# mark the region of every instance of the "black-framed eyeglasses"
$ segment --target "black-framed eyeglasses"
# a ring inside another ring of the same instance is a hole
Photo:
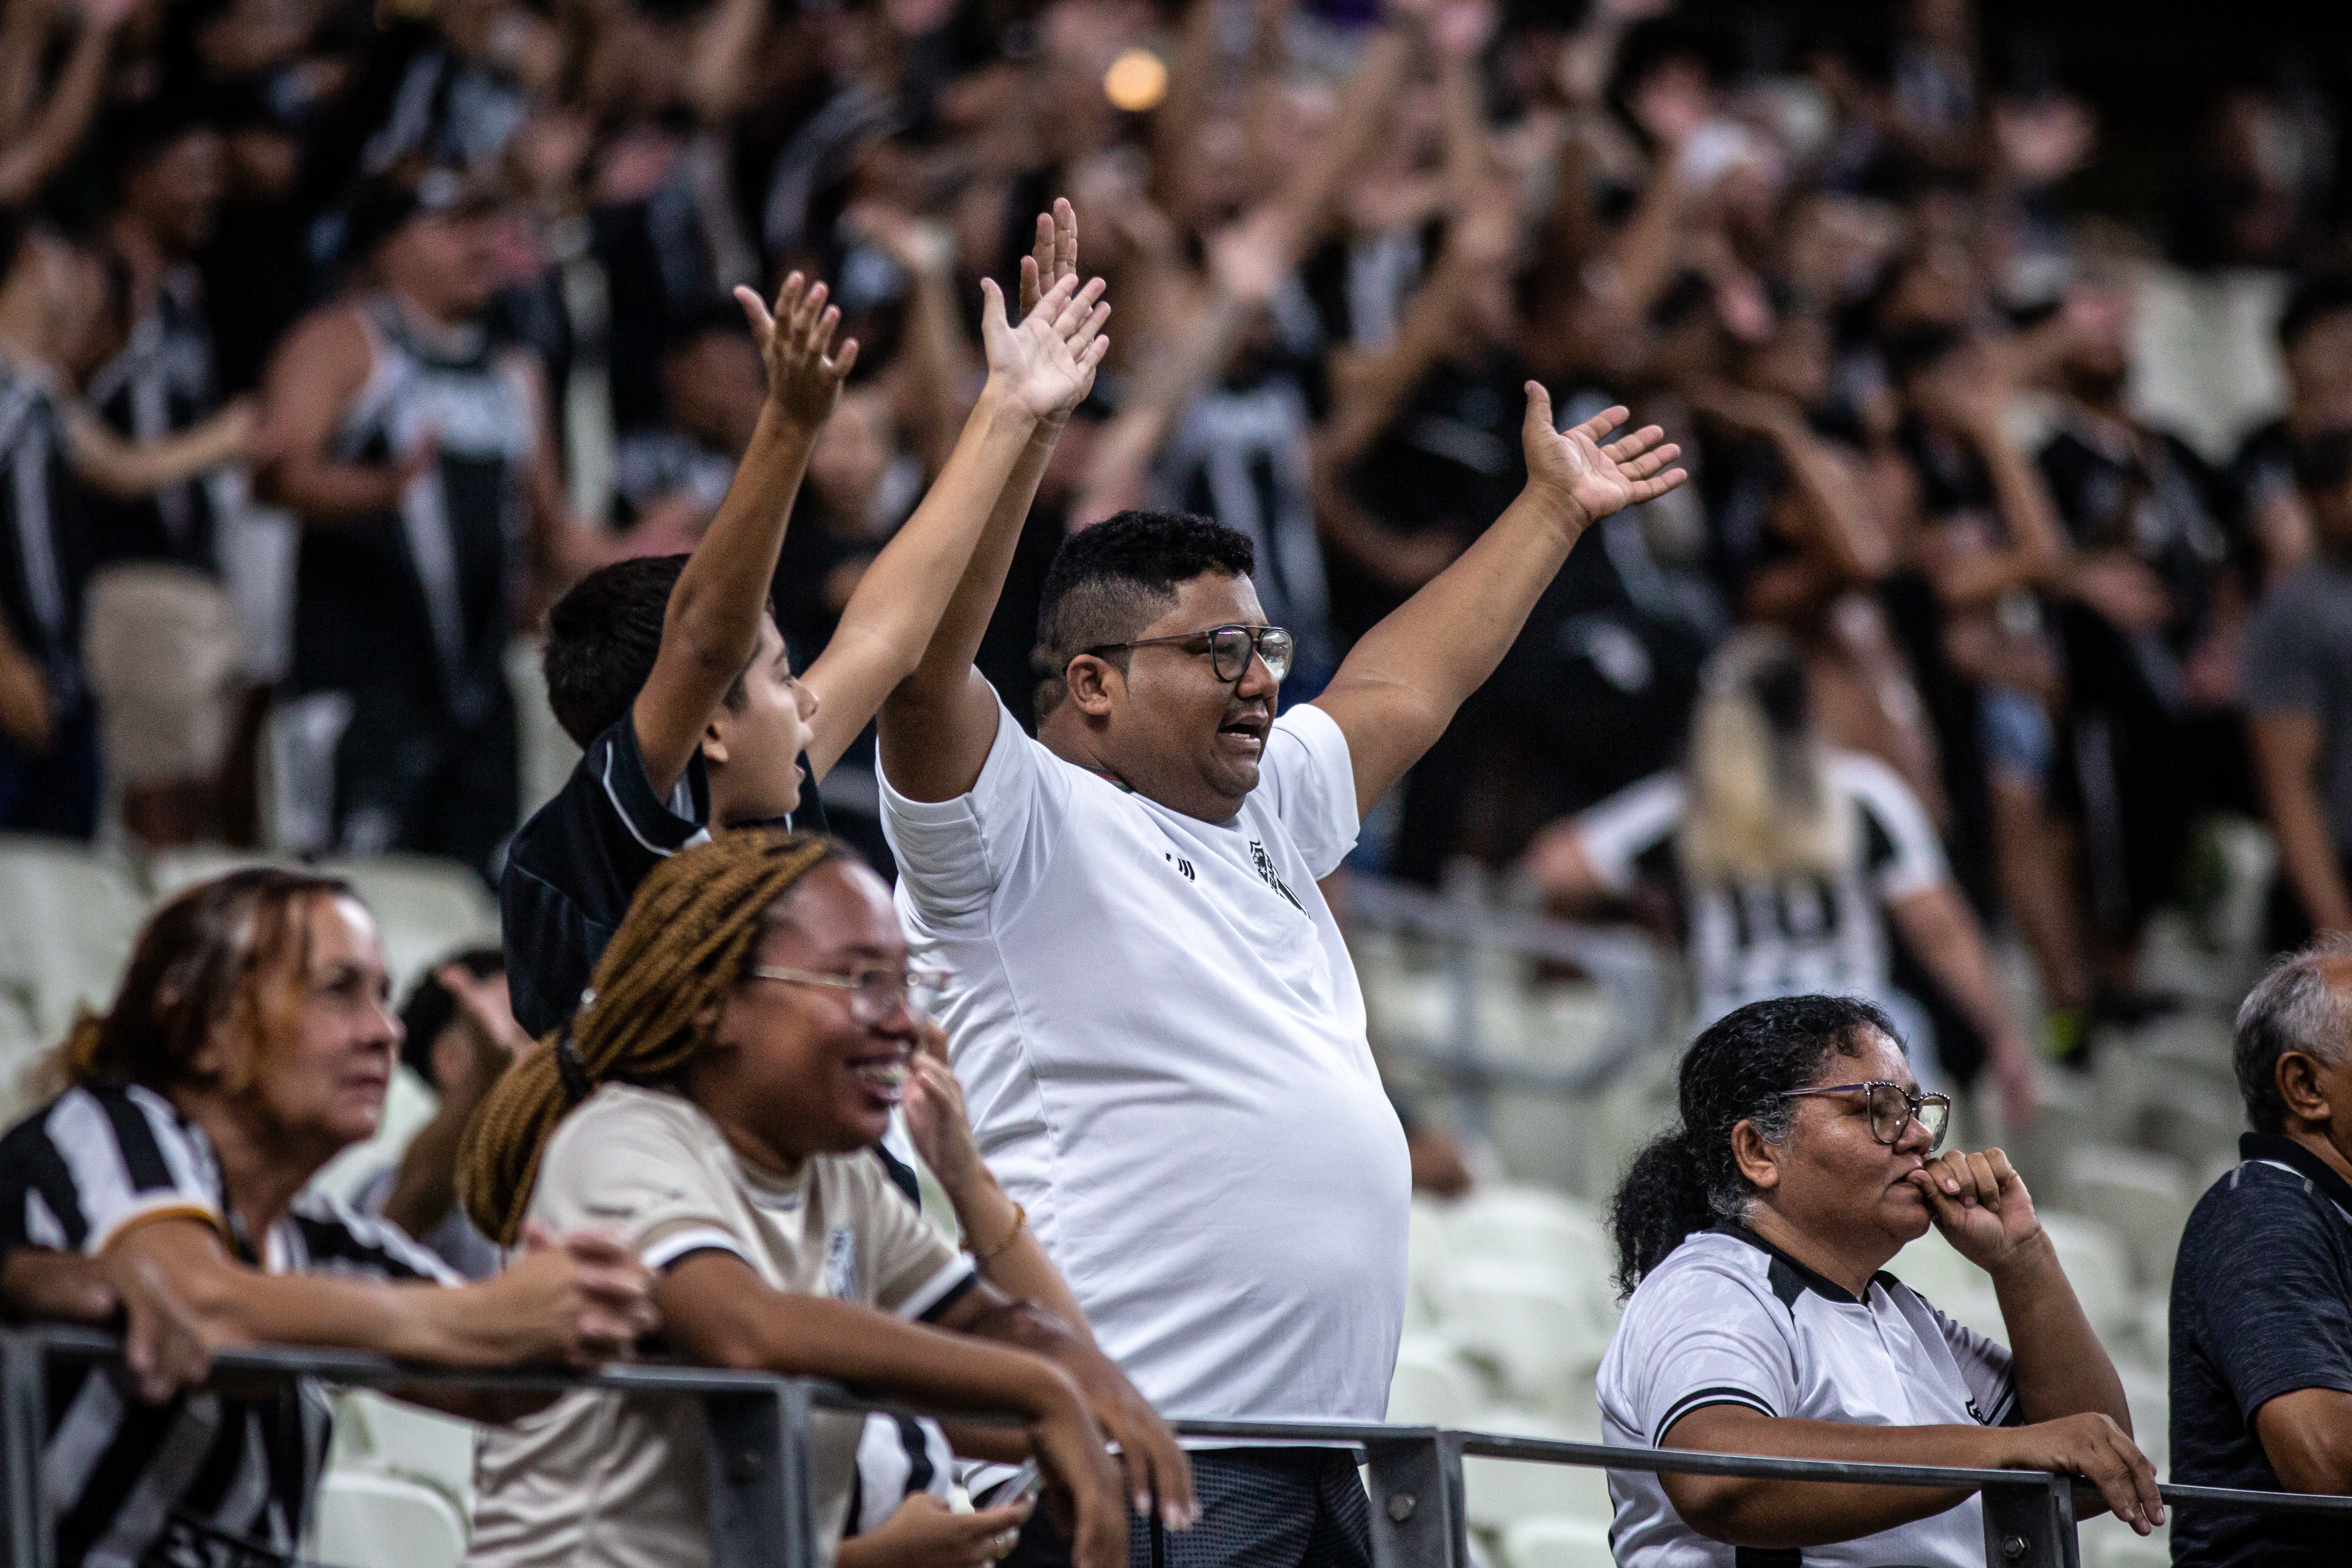
[[[1873,1135],[1879,1142],[1890,1147],[1899,1143],[1909,1123],[1916,1120],[1929,1138],[1929,1153],[1939,1148],[1948,1123],[1951,1103],[1949,1097],[1940,1093],[1923,1093],[1891,1081],[1874,1080],[1781,1092],[1780,1099],[1860,1092],[1866,1095]]]
[[[1082,651],[1095,655],[1159,645],[1194,645],[1194,652],[1204,643],[1218,680],[1237,684],[1245,675],[1253,654],[1265,664],[1270,677],[1278,683],[1286,677],[1295,653],[1295,640],[1289,630],[1273,626],[1254,626],[1237,624],[1218,626],[1196,633],[1097,645]]]
[[[906,1003],[910,993],[936,994],[944,988],[948,977],[944,973],[931,970],[875,968],[846,974],[817,973],[777,966],[751,965],[746,972],[750,977],[849,991],[851,1017],[868,1026],[882,1022]]]

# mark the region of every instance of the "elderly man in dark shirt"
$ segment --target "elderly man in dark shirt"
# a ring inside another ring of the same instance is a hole
[[[2282,960],[2248,996],[2238,1016],[2234,1061],[2252,1130],[2242,1141],[2242,1161],[2200,1200],[2182,1238],[2170,1301],[2171,1452],[2177,1483],[2307,1493],[2352,1492],[2352,945],[2336,942]],[[2196,1506],[2180,1510],[2172,1532],[2176,1568],[2343,1563],[2347,1542],[2341,1517],[2251,1514]]]

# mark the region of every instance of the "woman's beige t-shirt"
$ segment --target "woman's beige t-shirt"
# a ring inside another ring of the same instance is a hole
[[[550,1145],[527,1215],[552,1234],[595,1228],[625,1235],[656,1273],[692,1254],[716,1249],[740,1256],[772,1289],[871,1305],[912,1320],[932,1315],[961,1295],[974,1278],[971,1263],[892,1186],[879,1163],[867,1153],[812,1157],[789,1182],[744,1166],[704,1112],[677,1094],[610,1084],[565,1118]],[[513,1426],[489,1428],[478,1448],[475,1528],[467,1563],[477,1568],[699,1568],[709,1561],[707,1439],[696,1401],[574,1393]],[[829,1562],[850,1501],[861,1417],[819,1411],[813,1416],[813,1473],[820,1559]]]

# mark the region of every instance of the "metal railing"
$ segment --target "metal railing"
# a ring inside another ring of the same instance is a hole
[[[1182,1436],[1248,1444],[1319,1443],[1360,1451],[1369,1473],[1375,1568],[1470,1568],[1463,1460],[1469,1457],[1628,1471],[1972,1490],[1982,1497],[1987,1568],[2080,1568],[2073,1478],[2042,1472],[1826,1461],[1632,1447],[1438,1428],[1359,1423],[1187,1421],[1175,1424]],[[715,1568],[809,1568],[814,1562],[815,1519],[808,1458],[812,1411],[904,1410],[823,1381],[656,1363],[616,1365],[585,1373],[552,1369],[478,1370],[413,1365],[362,1352],[293,1347],[239,1347],[214,1353],[215,1378],[307,1378],[377,1390],[435,1388],[523,1392],[594,1389],[629,1396],[696,1397],[710,1430],[710,1561]],[[78,1328],[39,1327],[0,1331],[0,1533],[10,1568],[55,1568],[53,1523],[40,1481],[50,1363],[111,1363],[121,1346],[112,1336]],[[2159,1489],[2168,1505],[2352,1517],[2352,1496],[2317,1497],[2167,1485]]]

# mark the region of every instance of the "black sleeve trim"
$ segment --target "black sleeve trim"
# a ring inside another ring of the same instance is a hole
[[[937,1300],[918,1316],[917,1321],[925,1323],[938,1323],[950,1309],[982,1282],[976,1269],[966,1273],[946,1289]]]
[[[1769,1417],[1778,1417],[1778,1413],[1755,1392],[1732,1385],[1717,1385],[1691,1392],[1676,1402],[1656,1424],[1652,1439],[1652,1447],[1663,1447],[1664,1437],[1677,1422],[1699,1409],[1720,1405],[1736,1405],[1754,1410]]]

